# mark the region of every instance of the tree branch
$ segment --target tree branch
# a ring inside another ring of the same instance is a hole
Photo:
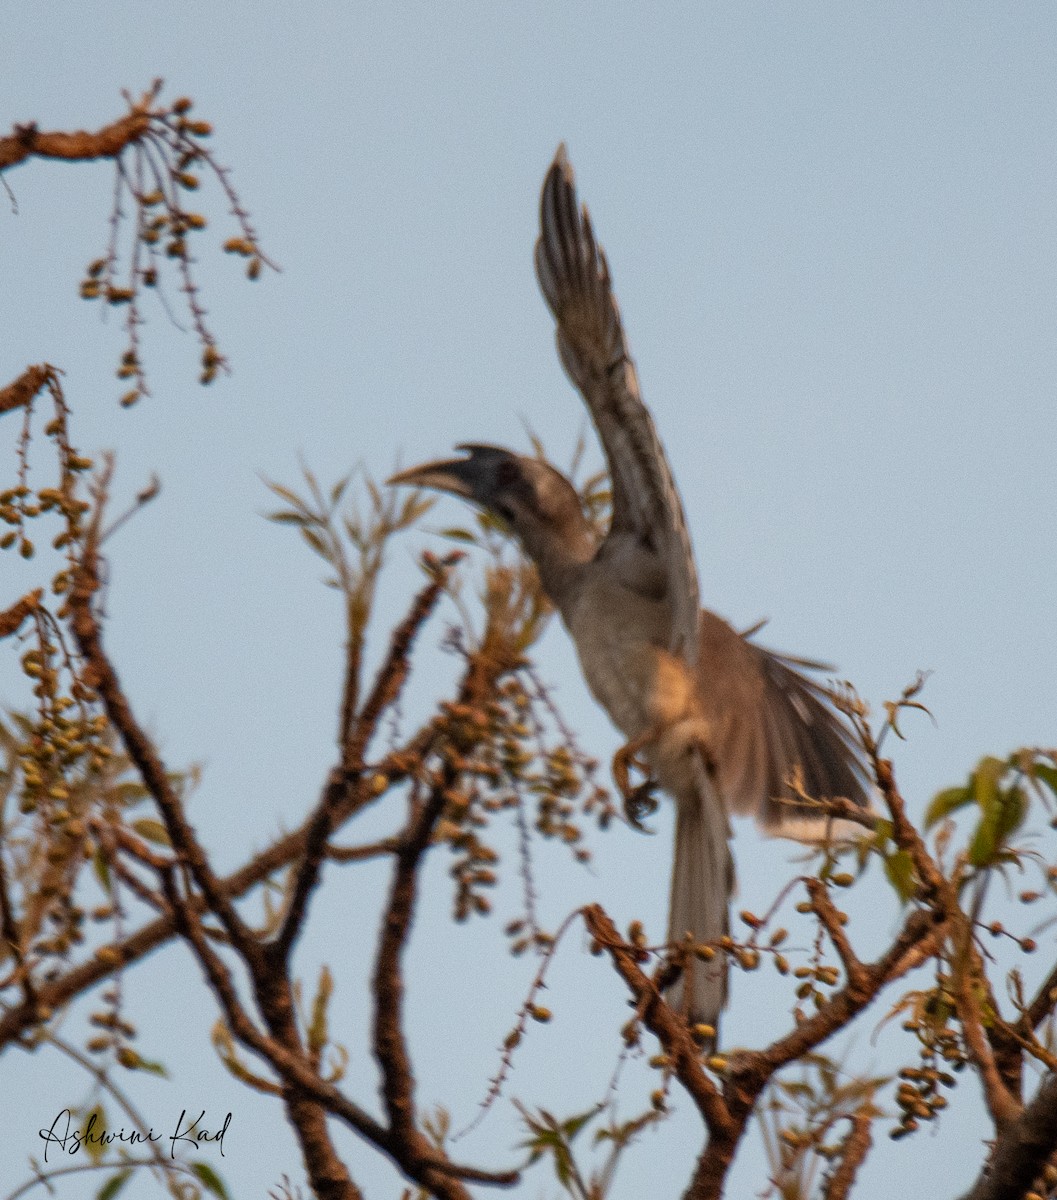
[[[177,930],[193,951],[223,1011],[228,1026],[239,1040],[279,1071],[286,1081],[283,1093],[287,1111],[298,1137],[306,1170],[315,1194],[323,1200],[362,1200],[362,1194],[352,1181],[331,1140],[326,1125],[326,1106],[316,1094],[317,1077],[305,1060],[291,1015],[287,1019],[286,1038],[282,1041],[262,1033],[253,1022],[239,1000],[233,981],[219,954],[209,945],[198,916],[176,886],[174,869],[168,868],[161,872],[163,887],[175,917]],[[352,1106],[357,1121],[368,1135],[379,1130],[377,1124],[363,1111]],[[254,975],[255,990],[260,994],[264,980],[249,965]],[[268,980],[274,985],[290,987],[285,977],[281,980]],[[275,1022],[274,1007],[270,1015]]]
[[[11,134],[0,138],[0,172],[32,157],[77,161],[117,157],[130,145],[140,140],[149,128],[152,114],[146,98],[126,115],[95,132],[42,132],[33,124],[14,127]]]
[[[43,596],[43,588],[37,588],[24,596],[9,608],[0,612],[0,638],[4,638],[15,634],[27,617],[38,610]]]
[[[840,1163],[825,1182],[821,1200],[845,1200],[849,1196],[859,1169],[865,1160],[872,1144],[871,1126],[877,1112],[871,1100],[860,1107],[849,1117],[852,1127],[843,1145]]]
[[[774,1073],[782,1067],[815,1049],[869,1005],[886,985],[933,957],[941,947],[946,927],[929,910],[914,910],[909,915],[892,945],[875,963],[863,965],[863,975],[860,981],[848,980],[845,985],[831,996],[814,1015],[801,1022],[795,1029],[763,1050],[740,1053],[732,1060],[730,1070],[740,1089],[748,1086],[749,1092],[746,1102],[752,1104]]]
[[[308,822],[304,855],[298,868],[285,918],[277,936],[269,948],[269,953],[286,960],[304,922],[309,896],[319,880],[328,840],[336,828],[348,776],[359,776],[363,768],[362,755],[382,713],[397,699],[410,670],[409,654],[417,634],[434,609],[446,584],[448,571],[458,558],[452,556],[441,564],[437,574],[416,598],[408,614],[393,633],[388,654],[378,673],[369,699],[342,746],[342,767],[335,770],[319,804]]]
[[[868,988],[870,984],[869,972],[855,953],[841,923],[841,917],[829,894],[828,888],[821,880],[814,878],[807,878],[804,883],[810,897],[813,910],[825,929],[842,962],[849,983],[856,988]]]
[[[95,486],[95,514],[82,544],[80,559],[72,573],[72,584],[69,595],[70,625],[85,664],[85,677],[99,697],[125,749],[157,805],[173,847],[203,893],[209,909],[217,915],[233,943],[247,960],[260,955],[260,946],[220,886],[206,854],[184,814],[183,805],[151,741],[135,717],[103,645],[101,630],[93,610],[92,599],[99,586],[98,555],[99,530],[111,471],[109,464]]]
[[[106,947],[106,953],[81,963],[56,978],[38,985],[35,1002],[16,1005],[0,1015],[0,1049],[22,1033],[119,969],[136,962],[176,936],[175,923],[170,915],[152,920],[133,933]],[[405,745],[387,754],[371,770],[344,780],[344,793],[340,802],[337,827],[343,824],[387,793],[388,789],[406,780],[442,735],[444,718],[435,718],[424,725]],[[217,887],[230,899],[237,899],[304,855],[309,823],[307,819],[299,828],[282,837],[227,876],[217,880]],[[458,694],[466,696],[479,669],[477,662],[469,662]],[[196,913],[206,912],[206,901],[198,895],[187,898]],[[380,792],[370,781],[384,778],[387,789]]]
[[[971,921],[961,908],[956,888],[932,858],[919,834],[907,817],[904,801],[896,786],[891,760],[878,758],[874,751],[873,760],[876,777],[893,819],[893,836],[899,846],[909,854],[926,896],[945,917],[950,945],[949,962],[951,969],[952,992],[967,1051],[980,1076],[988,1109],[998,1129],[1018,1118],[1022,1109],[1019,1098],[1009,1087],[999,1068],[994,1049],[985,1032],[979,995],[981,991],[992,1012],[1001,1015],[980,954],[974,941]]]
[[[613,922],[599,905],[589,905],[582,912],[589,933],[606,952],[631,992],[645,1024],[658,1039],[669,1060],[672,1071],[698,1109],[709,1134],[685,1197],[689,1200],[714,1200],[722,1195],[724,1181],[749,1114],[749,1108],[736,1113],[701,1066],[699,1048],[692,1038],[685,1021],[668,1006],[655,983],[639,966],[639,949],[621,938]]]
[[[47,364],[40,364],[29,367],[14,381],[0,390],[0,414],[26,407],[47,384],[55,380],[57,374],[56,369]]]
[[[1044,1079],[1035,1096],[1018,1117],[999,1131],[990,1160],[973,1188],[963,1200],[1021,1200],[1036,1178],[1041,1175],[1057,1143],[1057,1075],[1050,1073]]]

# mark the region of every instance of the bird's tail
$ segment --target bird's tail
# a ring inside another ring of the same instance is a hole
[[[670,903],[669,941],[679,944],[689,932],[696,943],[716,947],[716,956],[707,962],[695,955],[667,995],[668,1003],[694,1023],[704,1023],[718,1030],[719,1016],[727,997],[727,966],[725,954],[718,948],[719,940],[729,932],[729,903],[734,884],[733,862],[729,847],[729,826],[718,792],[702,764],[694,794],[678,796]]]

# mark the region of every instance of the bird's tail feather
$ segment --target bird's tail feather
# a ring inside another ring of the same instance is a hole
[[[667,994],[668,1003],[694,1023],[704,1023],[718,1030],[719,1015],[726,1002],[728,973],[725,955],[718,948],[719,940],[729,932],[729,903],[734,884],[733,863],[729,847],[729,826],[717,789],[701,763],[695,794],[678,797],[670,902],[669,939],[673,944],[683,941],[689,931],[696,943],[717,947],[716,957],[707,962],[695,957]]]

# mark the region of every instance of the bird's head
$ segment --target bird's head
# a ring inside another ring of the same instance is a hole
[[[566,477],[540,458],[519,455],[504,448],[480,444],[462,444],[456,447],[465,457],[432,461],[400,472],[386,481],[391,485],[403,484],[441,491],[461,497],[503,521],[519,539],[527,553],[537,561],[560,550],[583,559],[594,553],[593,539],[577,493]]]

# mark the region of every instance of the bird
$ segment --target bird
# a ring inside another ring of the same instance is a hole
[[[539,286],[556,323],[556,344],[563,367],[585,403],[602,446],[611,482],[611,524],[603,537],[588,520],[572,482],[543,458],[473,441],[456,446],[462,457],[435,460],[399,472],[387,482],[454,494],[498,518],[517,538],[572,639],[587,687],[626,740],[613,757],[613,777],[632,825],[652,808],[655,785],[675,802],[675,832],[669,903],[668,941],[676,964],[665,997],[713,1050],[728,989],[726,955],[730,904],[735,885],[728,813],[752,814],[765,831],[810,840],[825,822],[815,801],[840,797],[868,807],[866,776],[852,734],[816,677],[825,665],[769,651],[700,604],[694,552],[680,497],[651,414],[644,404],[603,249],[596,240],[588,210],[578,206],[574,172],[561,144],[543,182],[534,261]],[[642,771],[646,781],[632,785],[631,770]]]

